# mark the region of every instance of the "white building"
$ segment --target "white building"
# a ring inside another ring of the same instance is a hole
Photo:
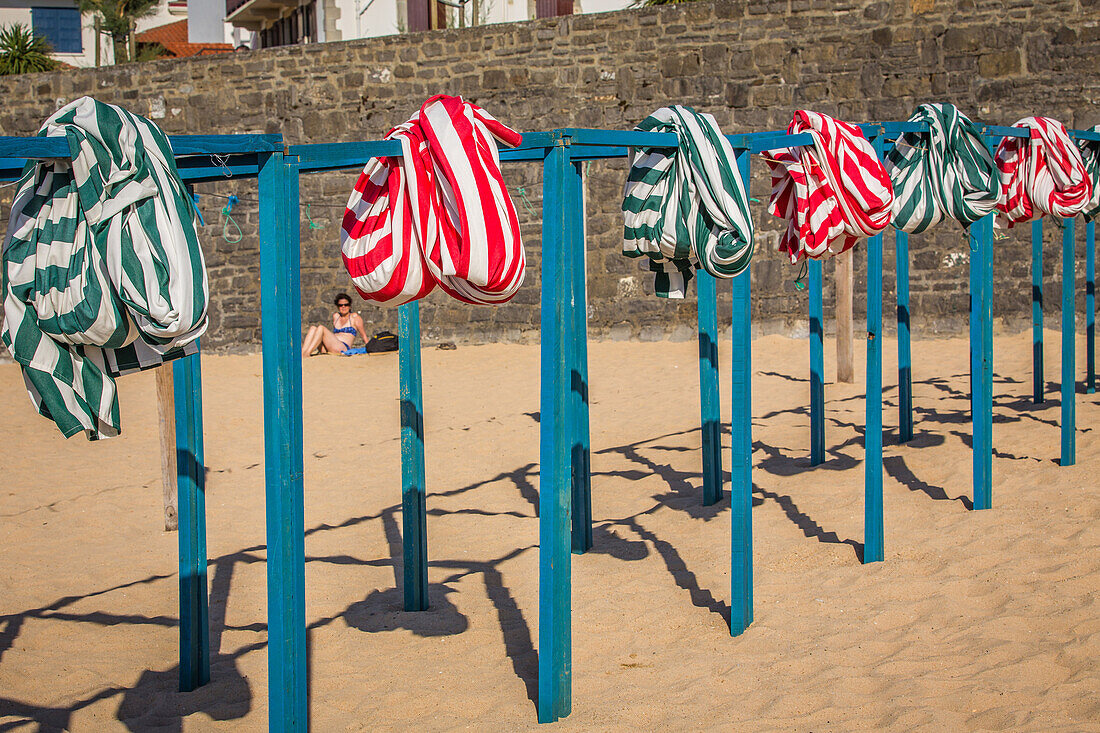
[[[253,49],[301,43],[347,40],[447,27],[460,27],[518,21],[578,13],[605,12],[633,7],[633,0],[225,0],[226,8],[225,20],[236,28],[254,32]]]
[[[0,27],[18,23],[32,29],[36,34],[44,36],[54,48],[53,58],[73,66],[95,66],[95,35],[91,15],[82,16],[73,0],[0,0]],[[110,58],[103,53],[111,44],[105,38],[101,43],[101,59]]]
[[[0,27],[20,23],[47,39],[54,50],[52,57],[64,63],[77,67],[95,67],[96,36],[93,14],[81,15],[74,0],[0,0]],[[200,14],[207,22],[198,39],[192,31],[189,39],[194,43],[230,43],[252,45],[252,36],[247,31],[243,35],[224,19],[224,0],[213,0],[214,8],[222,11]],[[188,0],[162,0],[154,13],[138,20],[136,30],[139,34],[150,29],[162,26],[188,17]],[[100,37],[100,65],[114,64],[113,41],[105,34]],[[205,2],[208,6],[211,0],[191,0],[192,4]]]
[[[577,13],[604,12],[632,7],[632,0],[162,0],[155,13],[137,21],[137,33],[188,18],[188,39],[191,44],[229,43],[236,47],[260,48],[314,42],[335,41],[397,34],[402,32],[509,22]],[[53,58],[76,67],[96,66],[96,41],[93,14],[81,15],[74,0],[0,0],[0,26],[21,23],[47,39],[54,48]],[[107,35],[100,35],[99,65],[114,63],[113,43]]]

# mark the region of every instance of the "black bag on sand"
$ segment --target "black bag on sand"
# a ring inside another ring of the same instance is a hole
[[[367,343],[365,349],[368,354],[373,353],[391,352],[398,351],[399,347],[398,337],[390,331],[382,331],[375,334]]]

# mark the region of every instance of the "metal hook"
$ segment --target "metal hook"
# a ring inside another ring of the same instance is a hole
[[[221,156],[212,153],[211,156],[212,161],[224,171],[223,175],[228,178],[231,178],[233,174],[227,164],[231,156],[228,154]]]

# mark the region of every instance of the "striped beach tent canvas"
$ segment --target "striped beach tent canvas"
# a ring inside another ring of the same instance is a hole
[[[154,123],[119,108],[84,97],[61,108],[45,122],[38,136],[66,138],[72,159],[31,161],[19,181],[3,246],[4,317],[2,339],[22,369],[31,400],[41,414],[53,420],[67,438],[83,430],[90,439],[116,436],[121,428],[114,376],[151,367],[198,349],[196,339],[206,330],[208,289],[206,269],[196,232],[194,203],[180,180],[168,139]]]
[[[631,165],[623,199],[624,230],[623,253],[629,257],[649,257],[650,269],[656,273],[655,290],[659,297],[682,298],[695,269],[700,267],[717,278],[732,278],[747,269],[754,249],[754,231],[745,187],[737,167],[734,152],[712,116],[681,105],[659,109],[634,128],[639,131],[675,133],[678,141],[677,149],[637,148],[630,150]]]
[[[998,146],[995,157],[1000,173],[1002,192],[995,223],[998,227],[1006,228],[1050,214],[1059,217],[1073,217],[1085,210],[1093,196],[1093,187],[1079,149],[1070,138],[1063,124],[1056,120],[1044,117],[1028,117],[1018,121],[1014,126],[1029,129],[1029,138],[1005,137]]]
[[[885,166],[891,177],[895,198],[892,210],[894,227],[910,233],[924,232],[948,217],[966,226],[993,212],[999,200],[1001,189],[998,169],[977,125],[952,104],[922,104],[908,120],[928,126],[928,131],[903,133],[886,156]]]
[[[497,142],[513,147],[520,144],[522,135],[501,123],[486,111],[455,96],[438,95],[428,99],[414,116],[388,133],[385,138],[401,140],[402,157],[369,159],[350,196],[341,227],[341,245],[344,264],[361,297],[394,307],[425,296],[437,285],[457,300],[474,304],[499,304],[509,301],[523,284],[526,262],[516,211],[501,175]]]
[[[1087,175],[1092,186],[1092,195],[1082,212],[1088,219],[1094,219],[1100,216],[1100,142],[1096,141],[1080,139],[1077,143],[1080,151]],[[1091,129],[1091,131],[1100,133],[1100,123]]]
[[[803,257],[821,258],[827,253],[837,254],[851,248],[858,239],[874,235],[889,225],[894,198],[890,178],[871,145],[859,128],[821,113],[799,110],[786,130],[789,134],[808,133],[813,141],[811,145],[767,151],[764,157],[772,171],[772,192],[768,212],[788,222],[779,246],[795,264]]]

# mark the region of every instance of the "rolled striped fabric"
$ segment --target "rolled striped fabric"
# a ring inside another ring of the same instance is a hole
[[[889,176],[872,147],[859,128],[820,113],[801,110],[796,112],[787,130],[788,134],[809,133],[813,139],[813,145],[767,151],[765,158],[772,172],[772,192],[768,212],[789,222],[780,240],[780,250],[786,252],[793,264],[804,256],[819,258],[830,252],[836,254],[852,247],[858,239],[876,234],[889,224],[894,196]]]
[[[496,141],[514,148],[523,137],[478,107],[453,96],[437,95],[427,100],[416,115],[387,133],[386,138],[401,140],[402,157],[369,159],[351,194],[343,220],[341,238],[343,260],[356,289],[363,298],[394,306],[424,297],[437,285],[454,298],[472,304],[497,304],[509,301],[523,284],[525,259],[516,212],[502,178]]]
[[[921,104],[908,121],[928,125],[928,132],[903,133],[886,157],[885,166],[890,175],[895,197],[892,209],[893,226],[909,233],[923,232],[948,217],[966,226],[995,211],[1000,195],[999,172],[977,126],[952,104]]]
[[[1081,153],[1086,172],[1092,186],[1092,195],[1082,212],[1090,220],[1100,216],[1100,141],[1078,139],[1077,144]],[[1090,131],[1100,133],[1100,124],[1093,127]]]
[[[683,298],[689,281],[698,267],[719,278],[732,278],[747,269],[754,249],[754,231],[744,184],[737,167],[733,150],[711,115],[697,113],[689,107],[675,106],[659,109],[634,129],[641,131],[676,133],[678,141],[677,150],[636,148],[630,151],[631,166],[624,192],[624,233],[623,254],[629,257],[648,256],[651,270],[656,273],[655,291],[658,297]]]
[[[151,367],[197,350],[197,338],[206,330],[208,289],[206,269],[196,233],[194,204],[180,179],[168,140],[156,124],[119,108],[84,97],[60,109],[45,122],[38,136],[66,138],[72,158],[29,162],[17,188],[3,249],[4,299],[3,341],[21,367],[31,400],[42,415],[53,420],[67,438],[83,430],[91,440],[119,434],[120,418],[114,376]]]
[[[996,223],[997,227],[1006,228],[1050,214],[1059,217],[1073,217],[1085,210],[1093,194],[1093,188],[1079,149],[1074,145],[1062,123],[1046,117],[1027,117],[1017,122],[1014,127],[1029,128],[1029,138],[1004,137],[998,147],[995,156],[1000,173],[1002,192]]]

